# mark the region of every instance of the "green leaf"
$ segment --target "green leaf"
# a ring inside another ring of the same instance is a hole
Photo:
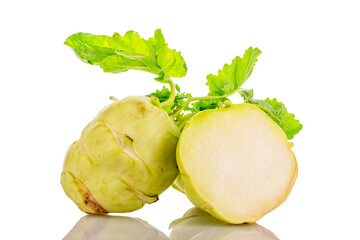
[[[172,105],[165,108],[164,109],[168,114],[172,113],[175,109],[180,107],[181,106],[182,106],[186,99],[193,97],[188,93],[180,93],[180,88],[177,84],[175,87],[178,93],[175,95],[175,99],[173,104]],[[148,97],[155,96],[159,99],[160,103],[165,101],[169,98],[171,91],[166,87],[164,85],[162,89],[147,95]],[[184,109],[186,110],[190,110],[190,108],[188,107]]]
[[[102,61],[100,65],[104,72],[118,73],[125,72],[131,69],[138,70],[146,71],[158,75],[159,77],[162,73],[161,69],[148,58],[144,57],[140,55],[134,55],[122,53],[121,54],[109,56]],[[159,81],[164,80],[164,77],[161,77]]]
[[[159,99],[160,103],[165,101],[169,98],[170,94],[170,90],[167,87],[163,86],[164,87],[160,90],[156,90],[156,92],[151,93],[145,96],[149,97],[154,96],[155,96]]]
[[[78,33],[72,35],[66,39],[65,44],[72,48],[77,56],[83,61],[90,64],[100,64],[102,60],[103,60],[108,56],[116,54],[113,49],[105,45],[101,48],[97,42],[97,41],[101,39],[106,39],[110,37],[106,36],[98,36],[94,39],[94,35],[87,33]]]
[[[207,83],[206,83],[209,87],[210,93],[207,95],[212,96],[219,96],[233,93],[239,89],[244,82],[248,79],[252,72],[254,66],[261,51],[257,48],[249,47],[245,52],[242,58],[238,57],[240,56],[235,57],[230,65],[226,64],[223,67],[223,69],[218,71],[218,75],[210,74],[207,77]]]
[[[273,99],[267,98],[264,100],[251,99],[253,98],[253,89],[249,90],[241,90],[240,95],[244,98],[245,102],[257,105],[263,111],[283,129],[287,136],[289,140],[293,138],[297,133],[299,133],[303,126],[300,124],[299,120],[296,120],[294,114],[288,113],[288,112],[284,104],[280,102],[278,102],[276,98]]]
[[[208,94],[208,98],[201,99],[192,104],[191,111],[194,112],[202,111],[208,109],[212,109],[216,108],[227,100],[226,96],[230,95],[237,91],[246,80],[248,79],[252,72],[254,66],[261,51],[257,48],[249,47],[245,52],[242,58],[238,57],[240,56],[235,57],[230,65],[226,64],[224,65],[223,69],[218,71],[218,75],[210,74],[207,77],[207,83],[206,83],[209,87],[210,92]],[[223,96],[225,97],[213,99],[213,96]]]
[[[177,92],[180,92],[180,88],[178,84],[175,84],[175,88]]]
[[[187,71],[187,67],[185,62],[180,53],[175,50],[172,50],[168,48],[168,44],[165,43],[165,40],[163,34],[162,34],[160,29],[159,29],[155,31],[154,39],[156,39],[152,41],[156,42],[157,49],[156,54],[156,61],[157,63],[163,71],[167,73],[168,76],[173,77],[181,77],[185,76]]]
[[[245,101],[249,99],[252,99],[254,95],[253,90],[254,89],[250,89],[248,90],[243,89],[239,92],[240,94],[244,99]]]
[[[126,32],[124,36],[114,32],[112,37],[104,35],[95,35],[87,33],[77,33],[72,35],[66,39],[65,44],[72,48],[77,56],[84,62],[95,65],[99,65],[106,72],[118,73],[127,71],[131,69],[146,71],[157,75],[156,81],[167,82],[170,77],[182,77],[186,75],[187,69],[185,62],[180,53],[175,50],[169,48],[160,29],[155,31],[154,37],[147,40],[141,38],[139,34],[133,31]]]
[[[220,106],[218,105],[221,104],[227,100],[229,99],[225,98],[219,98],[217,99],[210,99],[200,100],[193,103],[191,109],[192,112],[196,112],[205,110],[210,109],[214,109]]]

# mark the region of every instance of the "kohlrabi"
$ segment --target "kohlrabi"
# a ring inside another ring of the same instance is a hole
[[[249,48],[242,58],[236,57],[230,66],[226,64],[216,75],[208,74],[207,83],[210,89],[208,100],[201,99],[193,105],[194,111],[198,105],[208,109],[195,114],[186,122],[177,145],[177,162],[180,173],[174,184],[175,188],[185,193],[192,203],[199,208],[226,222],[233,223],[253,223],[278,206],[287,198],[295,182],[297,174],[297,163],[291,148],[292,144],[287,141],[301,130],[302,126],[295,118],[293,114],[288,113],[284,105],[275,99],[253,100],[253,91],[240,89],[241,85],[245,82],[250,75],[257,58],[260,53],[258,49]],[[223,99],[238,91],[246,103],[232,104],[230,101]],[[218,105],[216,109],[209,109],[208,102],[218,100]]]
[[[122,72],[132,69],[144,70],[157,75],[156,81],[170,84],[173,94],[160,103],[158,97],[128,97],[122,100],[112,99],[116,101],[103,109],[96,117],[83,131],[79,140],[71,145],[66,155],[61,179],[61,183],[66,193],[78,206],[81,210],[87,213],[127,212],[139,209],[146,203],[152,203],[158,200],[158,195],[170,186],[178,174],[175,156],[176,147],[180,132],[177,126],[164,110],[173,106],[175,98],[175,86],[169,77],[180,77],[186,75],[186,65],[179,52],[169,49],[160,30],[156,30],[154,38],[145,40],[132,31],[126,33],[123,37],[116,33],[112,37],[82,33],[75,34],[69,37],[65,43],[72,48],[80,59],[88,63],[98,65],[106,72]]]
[[[82,132],[80,139],[71,145],[65,159],[61,183],[66,193],[84,212],[91,213],[124,212],[132,211],[140,208],[146,203],[152,203],[158,200],[158,195],[168,188],[178,174],[175,158],[175,150],[180,132],[175,124],[159,106],[147,97],[128,97],[120,101],[116,101],[105,108],[98,115]]]
[[[207,76],[207,84],[210,90],[208,95],[203,97],[194,97],[188,93],[181,93],[179,87],[169,77],[183,77],[186,73],[186,64],[179,52],[169,49],[160,30],[156,30],[154,37],[145,40],[136,33],[131,31],[122,36],[116,33],[112,37],[80,33],[70,36],[65,43],[71,47],[80,59],[90,64],[98,65],[106,72],[118,73],[133,69],[145,71],[156,74],[155,80],[170,85],[143,97],[129,97],[123,100],[117,100],[102,111],[84,130],[80,139],[71,146],[66,156],[61,182],[66,193],[83,211],[90,213],[125,212],[138,209],[145,203],[151,203],[157,200],[159,194],[172,184],[177,189],[185,194],[195,206],[226,222],[235,223],[253,223],[281,204],[289,194],[297,176],[297,165],[295,157],[291,150],[292,143],[288,142],[301,130],[302,126],[292,113],[288,113],[284,105],[275,99],[258,100],[253,98],[253,90],[245,90],[241,88],[250,75],[260,53],[259,49],[251,47],[247,49],[242,57],[236,57],[229,66],[227,63],[217,75],[211,74]],[[240,94],[244,99],[244,103],[234,104],[227,98],[236,93]]]

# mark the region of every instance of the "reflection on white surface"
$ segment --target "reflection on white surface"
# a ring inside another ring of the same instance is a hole
[[[88,215],[81,218],[78,222],[69,233],[65,236],[63,240],[153,240],[168,240],[168,237],[158,230],[146,222],[140,219],[128,217],[95,215]]]
[[[273,233],[261,226],[257,224],[253,224],[233,225],[225,223],[198,209],[193,208],[185,213],[184,217],[181,218],[171,223],[170,228],[172,228],[170,235],[170,240],[279,240]]]

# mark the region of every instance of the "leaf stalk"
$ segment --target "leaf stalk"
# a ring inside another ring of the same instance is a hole
[[[174,103],[176,92],[175,85],[173,81],[169,79],[168,81],[171,89],[170,95],[168,99],[160,104],[162,108],[164,108],[170,106]]]

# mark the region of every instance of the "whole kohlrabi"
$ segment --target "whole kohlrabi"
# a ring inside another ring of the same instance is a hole
[[[101,111],[94,120],[89,123],[82,132],[80,139],[70,146],[65,159],[61,182],[66,193],[84,212],[91,213],[124,212],[132,211],[140,208],[146,203],[150,204],[158,200],[158,195],[168,188],[178,174],[178,170],[176,166],[175,153],[176,146],[180,132],[176,125],[156,102],[147,97],[128,97],[122,100],[114,102]]]
[[[116,33],[112,37],[82,33],[78,33],[69,37],[65,43],[73,49],[78,57],[89,64],[99,65],[106,72],[122,72],[132,69],[147,71],[157,75],[156,81],[170,84],[172,91],[165,99],[154,97],[128,97],[122,100],[112,99],[116,101],[106,107],[84,129],[79,140],[74,142],[70,147],[66,155],[61,179],[61,183],[65,192],[78,206],[81,210],[88,213],[129,212],[140,208],[146,203],[152,203],[158,200],[158,195],[170,186],[178,174],[175,155],[176,147],[180,132],[174,121],[170,118],[165,110],[170,110],[175,107],[175,100],[179,103],[179,97],[175,98],[175,86],[169,77],[180,77],[186,75],[186,65],[179,52],[169,49],[160,30],[156,30],[154,37],[146,40],[140,37],[138,33],[127,32],[123,37]]]

